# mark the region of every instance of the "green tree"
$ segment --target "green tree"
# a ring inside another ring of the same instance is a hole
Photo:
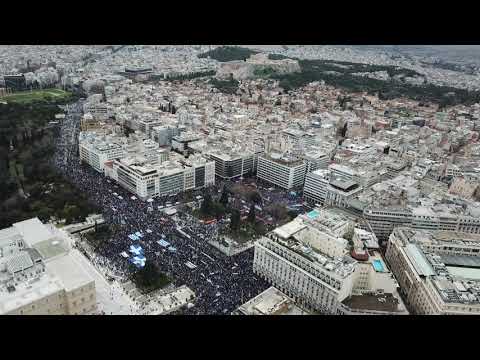
[[[256,218],[255,213],[255,204],[252,203],[250,207],[249,212],[247,217],[247,221],[251,223],[254,223]]]
[[[238,210],[234,209],[233,209],[231,214],[230,223],[230,227],[233,232],[235,232],[239,230],[240,226],[240,221],[241,221],[240,217],[240,213]]]
[[[210,215],[212,208],[212,202],[211,195],[207,190],[204,195],[204,199],[201,206],[201,210],[202,214],[206,215]]]
[[[229,195],[227,190],[225,186],[224,185],[222,192],[221,197],[219,201],[222,205],[226,207],[228,204],[229,199]]]
[[[261,204],[262,202],[262,198],[259,192],[258,191],[254,191],[249,194],[250,200],[256,204]]]
[[[154,263],[147,261],[142,269],[136,271],[133,277],[134,281],[139,288],[146,292],[149,292],[165,286],[171,281],[165,274],[161,273],[157,266]]]

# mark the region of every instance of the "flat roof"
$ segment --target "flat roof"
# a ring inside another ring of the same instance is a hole
[[[58,238],[53,239],[44,241],[40,243],[37,243],[34,247],[40,254],[44,260],[46,260],[68,252],[68,247],[64,239]]]
[[[308,224],[305,224],[299,221],[294,220],[275,229],[273,232],[279,236],[284,239],[288,239],[296,233],[306,228]]]
[[[476,256],[462,255],[447,255],[441,254],[441,259],[444,264],[448,266],[464,267],[469,268],[480,268],[480,257]]]
[[[13,224],[13,226],[22,236],[24,240],[28,247],[32,247],[36,244],[53,238],[53,235],[43,223],[36,217],[31,219],[20,222]]]
[[[66,291],[70,291],[81,286],[85,285],[94,280],[81,266],[70,254],[66,254],[66,255],[50,261],[46,264],[46,268],[60,278],[66,290]]]
[[[410,243],[405,246],[405,252],[407,256],[412,263],[415,269],[420,276],[431,276],[436,274],[432,267],[419,247],[415,244]]]
[[[356,185],[358,185],[356,181],[351,180],[335,179],[331,179],[330,181],[330,185],[339,188],[343,190],[348,190]]]
[[[50,273],[46,273],[35,281],[31,283],[27,282],[23,282],[15,286],[15,291],[9,293],[5,291],[0,292],[0,314],[5,314],[9,312],[31,303],[37,300],[53,294],[57,293],[63,289],[60,279],[56,276]]]
[[[271,287],[242,305],[239,309],[242,313],[249,315],[303,315],[308,313],[298,307],[292,299],[275,287]]]
[[[343,301],[343,304],[353,309],[367,310],[389,312],[400,312],[398,299],[391,294],[365,294],[363,295],[354,295],[350,297]]]

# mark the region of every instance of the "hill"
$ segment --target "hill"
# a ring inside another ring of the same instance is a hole
[[[248,58],[253,54],[257,54],[259,52],[253,50],[236,46],[222,46],[198,55],[196,55],[200,58],[205,58],[209,57],[220,62],[226,62],[238,60],[244,60]]]
[[[279,80],[281,87],[287,91],[296,89],[315,81],[323,81],[328,85],[339,87],[352,92],[366,92],[372,94],[378,94],[381,99],[389,99],[404,97],[423,102],[432,102],[444,106],[460,104],[470,105],[480,101],[480,92],[444,86],[440,86],[426,83],[422,74],[409,69],[392,66],[384,66],[335,61],[331,60],[299,60],[302,72],[282,75],[273,75],[269,78]],[[386,79],[374,78],[382,72]],[[412,83],[411,80],[420,80],[421,84]]]

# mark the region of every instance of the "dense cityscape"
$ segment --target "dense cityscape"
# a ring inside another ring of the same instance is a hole
[[[219,45],[0,46],[0,306],[0,314],[30,315],[480,315],[480,65],[471,59],[438,55],[432,49],[386,46],[223,46]]]

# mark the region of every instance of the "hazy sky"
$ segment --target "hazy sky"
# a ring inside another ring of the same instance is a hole
[[[440,58],[446,61],[462,61],[480,63],[480,45],[356,45],[352,46],[336,45],[332,45],[338,47],[351,47],[359,50],[363,49],[367,50],[378,49],[392,51],[398,51],[405,54],[420,56],[432,56]],[[239,45],[241,46],[265,50],[266,51],[273,51],[281,49],[281,45]]]

